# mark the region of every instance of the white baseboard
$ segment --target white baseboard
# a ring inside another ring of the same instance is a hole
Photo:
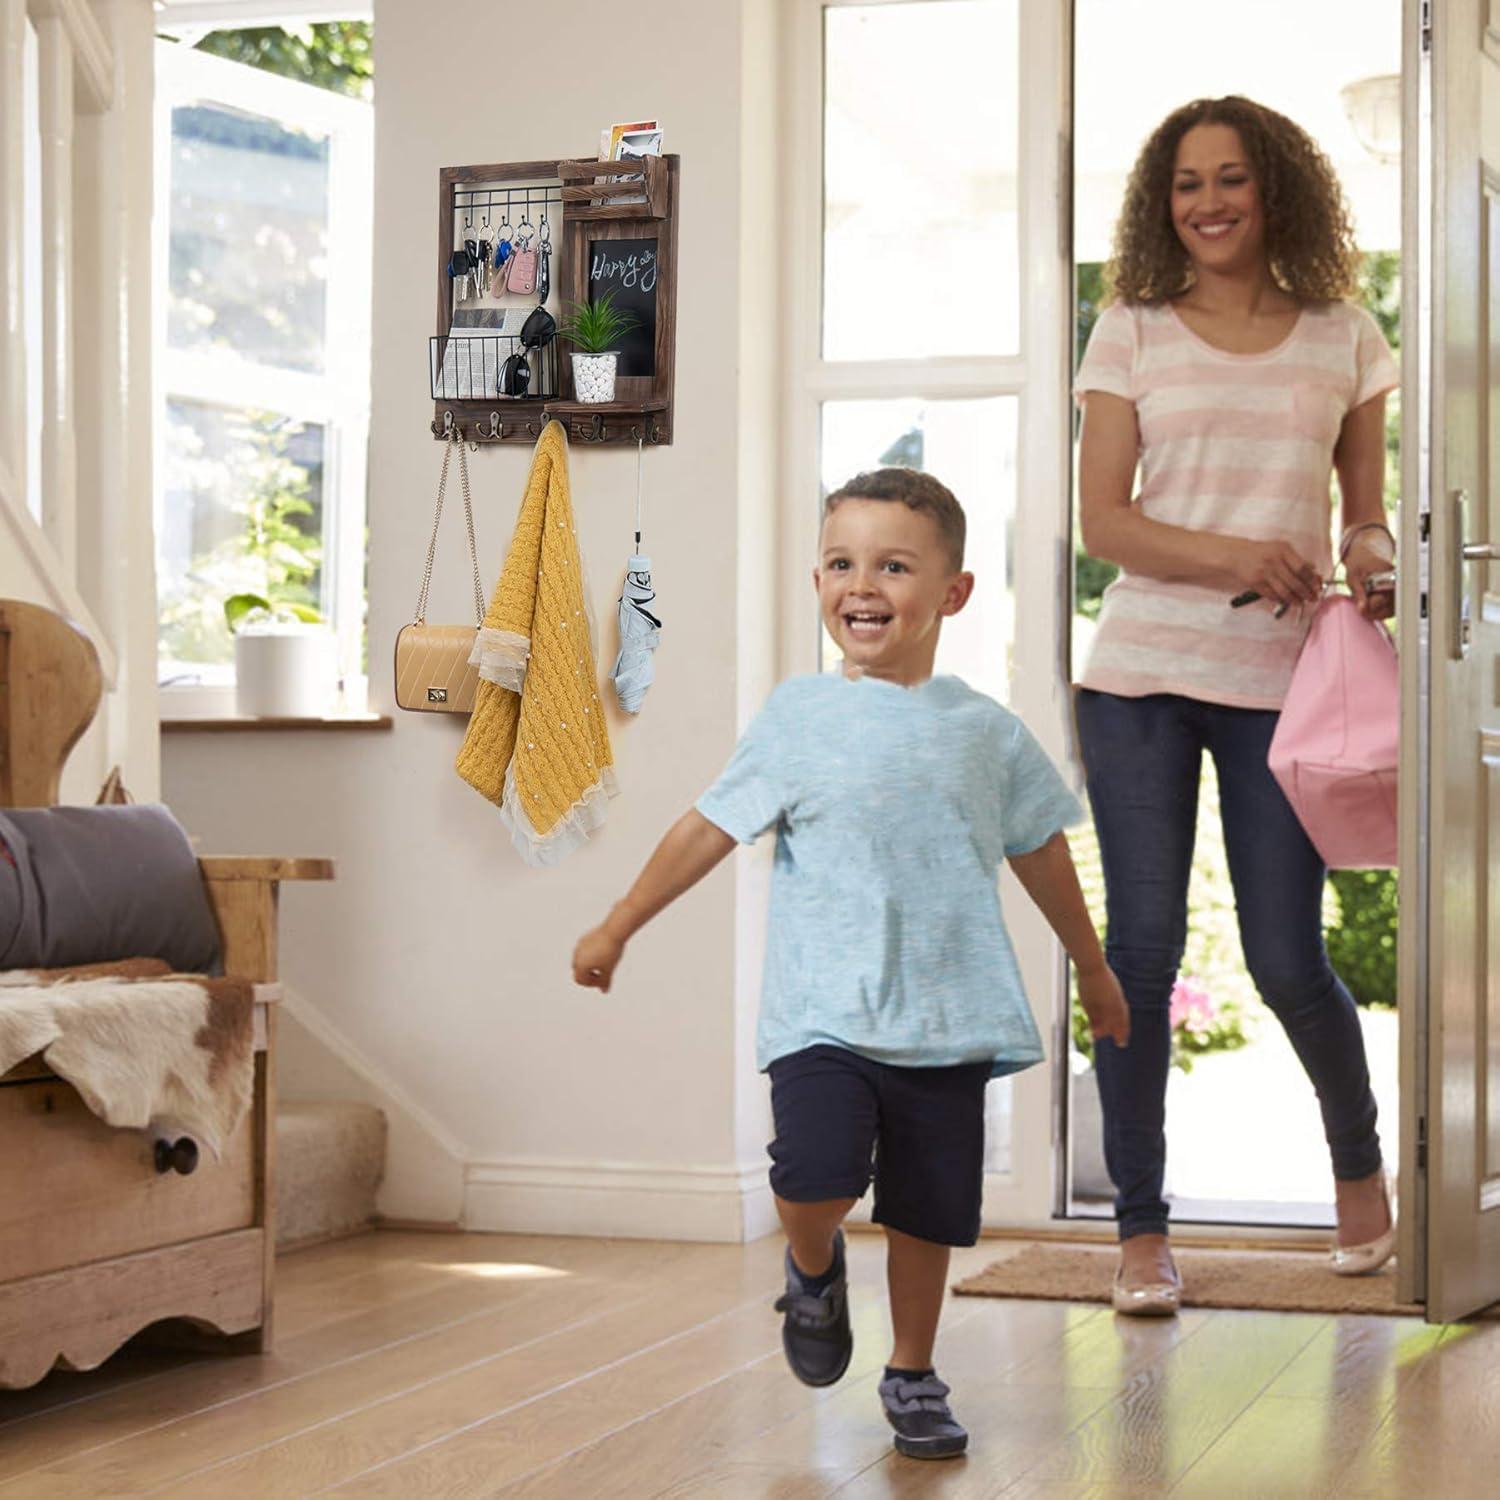
[[[464,1225],[467,1229],[483,1231],[739,1243],[762,1237],[776,1227],[777,1220],[764,1165],[730,1168],[533,1162],[470,1162],[465,1173]]]

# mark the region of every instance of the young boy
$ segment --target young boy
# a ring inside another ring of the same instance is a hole
[[[976,1243],[983,1172],[984,1094],[988,1079],[1034,1065],[1043,1055],[999,905],[996,876],[1005,858],[1070,953],[1093,1034],[1126,1043],[1129,1015],[1084,907],[1063,827],[1082,816],[1077,801],[1016,716],[953,677],[932,677],[941,623],[967,603],[975,579],[962,569],[966,519],[955,497],[932,476],[901,468],[861,474],[827,497],[815,581],[824,625],[844,653],[842,674],[792,678],[778,687],[744,736],[724,774],[668,832],[625,898],[575,947],[574,980],[607,991],[629,937],[742,843],[775,826],[777,843],[758,1040],[759,1066],[772,1077],[771,1183],[788,1241],[782,1344],[793,1373],[812,1386],[837,1382],[852,1357],[841,1221],[875,1177],[874,1217],[888,1236],[888,1287],[895,1346],[878,1391],[899,1452],[918,1458],[954,1457],[968,1445],[931,1363],[952,1246]]]

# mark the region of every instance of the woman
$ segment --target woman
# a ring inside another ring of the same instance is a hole
[[[1077,694],[1077,723],[1107,883],[1108,961],[1122,982],[1133,1018],[1129,1049],[1099,1043],[1097,1071],[1122,1254],[1113,1297],[1119,1312],[1174,1314],[1180,1294],[1162,1194],[1170,996],[1182,957],[1202,751],[1215,758],[1226,846],[1246,964],[1263,998],[1282,1023],[1317,1092],[1331,1155],[1339,1216],[1331,1268],[1342,1275],[1373,1271],[1392,1254],[1394,1235],[1361,1030],[1351,995],[1329,966],[1320,928],[1325,869],[1267,767],[1267,751],[1313,605],[1333,570],[1329,478],[1336,471],[1341,505],[1340,554],[1354,598],[1371,618],[1392,613],[1393,594],[1365,587],[1395,556],[1382,505],[1385,395],[1398,383],[1395,364],[1374,320],[1351,303],[1357,259],[1347,212],[1332,167],[1306,133],[1285,117],[1241,97],[1197,101],[1173,112],[1145,143],[1128,184],[1109,272],[1113,300],[1095,326],[1075,387],[1084,412],[1080,456],[1081,532],[1089,553],[1118,564]]]

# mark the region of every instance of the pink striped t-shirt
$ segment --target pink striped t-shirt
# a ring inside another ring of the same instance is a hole
[[[1376,322],[1360,308],[1342,302],[1306,307],[1284,342],[1263,354],[1236,354],[1217,349],[1192,332],[1171,306],[1113,304],[1100,314],[1075,381],[1075,397],[1101,390],[1134,402],[1140,430],[1139,489],[1134,503],[1151,519],[1181,527],[1260,540],[1285,539],[1327,577],[1332,569],[1331,457],[1347,412],[1398,384],[1398,370]],[[1169,693],[1237,707],[1280,708],[1312,612],[1293,608],[1279,622],[1266,602],[1232,610],[1223,590],[1122,572],[1107,590],[1080,685],[1123,696]]]

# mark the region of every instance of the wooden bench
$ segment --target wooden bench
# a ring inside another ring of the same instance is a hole
[[[0,1077],[0,1389],[33,1385],[58,1363],[70,1369],[92,1369],[142,1329],[163,1320],[185,1320],[191,1327],[233,1337],[237,1347],[264,1351],[271,1340],[274,1266],[274,1081],[278,898],[282,881],[332,879],[333,862],[320,858],[211,857],[198,861],[221,936],[225,972],[256,983],[256,1050],[253,1104],[218,1161],[205,1157],[190,1175],[159,1171],[146,1133],[112,1129],[90,1113],[75,1090],[32,1057]],[[54,806],[66,757],[94,716],[103,689],[97,654],[84,633],[46,608],[0,599],[0,806]]]

